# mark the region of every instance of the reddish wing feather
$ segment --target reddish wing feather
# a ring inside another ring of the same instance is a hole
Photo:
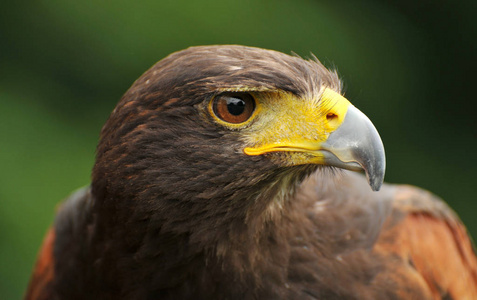
[[[52,284],[54,276],[54,268],[53,247],[55,239],[55,233],[53,228],[50,228],[46,235],[34,269],[34,271],[29,284],[25,298],[25,300],[35,300],[52,299]]]
[[[409,187],[399,188],[395,201],[395,212],[388,222],[387,228],[383,231],[375,248],[380,254],[391,253],[397,254],[413,268],[409,268],[409,276],[414,276],[415,270],[422,278],[433,299],[477,299],[477,262],[470,239],[465,228],[451,210],[442,202],[430,194],[421,190]]]

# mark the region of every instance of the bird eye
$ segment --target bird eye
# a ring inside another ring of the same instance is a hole
[[[218,96],[214,98],[213,103],[213,111],[216,116],[222,120],[226,122],[235,124],[242,123],[248,120],[252,115],[255,109],[255,101],[253,97],[249,94],[245,93],[225,93]]]

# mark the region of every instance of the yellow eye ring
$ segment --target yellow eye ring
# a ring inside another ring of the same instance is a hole
[[[214,97],[210,102],[208,106],[209,112],[217,122],[223,125],[236,128],[241,127],[249,122],[255,114],[257,112],[258,104],[254,97],[251,94],[242,92],[225,92]]]

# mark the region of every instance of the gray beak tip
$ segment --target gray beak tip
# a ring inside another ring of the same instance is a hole
[[[383,180],[375,177],[371,178],[368,178],[368,182],[370,186],[373,191],[379,191],[383,183]]]
[[[353,170],[364,170],[370,186],[373,191],[379,191],[384,181],[385,167],[385,153],[383,144],[377,131],[371,121],[361,112],[353,106],[350,106],[343,123],[336,131],[331,134],[327,142],[323,144],[323,149],[333,154],[328,156],[328,162],[332,165],[346,169]]]

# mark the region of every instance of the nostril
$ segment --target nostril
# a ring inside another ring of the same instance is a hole
[[[338,118],[338,116],[336,114],[332,113],[328,113],[326,116],[326,117],[328,121],[332,121]]]

